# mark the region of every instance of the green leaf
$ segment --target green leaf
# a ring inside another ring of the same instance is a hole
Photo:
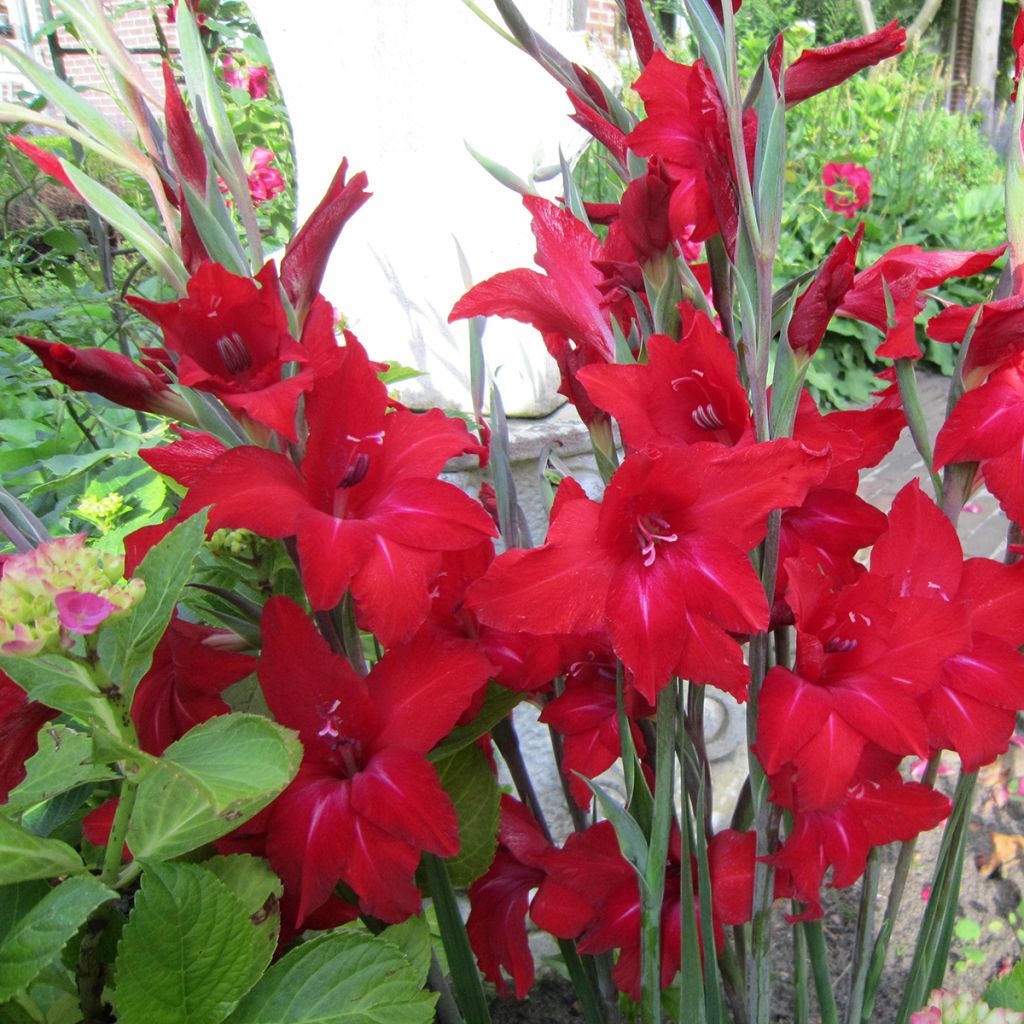
[[[74,255],[81,247],[80,238],[73,232],[58,226],[50,229],[43,234],[43,241],[53,249],[63,255]]]
[[[304,943],[274,964],[229,1019],[230,1024],[432,1024],[437,994],[422,991],[417,972],[400,949],[389,942],[361,931],[341,930]]]
[[[148,552],[134,575],[146,581],[146,593],[128,614],[115,619],[101,632],[98,651],[100,659],[129,706],[136,687],[151,664],[153,652],[166,629],[183,588],[192,575],[193,567],[203,543],[206,515],[205,511],[196,514],[176,527],[158,544]]]
[[[441,783],[454,804],[458,820],[460,851],[446,862],[452,884],[457,887],[467,887],[488,869],[493,859],[497,840],[500,794],[497,782],[484,753],[475,745],[468,745],[451,757],[436,764]]]
[[[126,840],[137,858],[166,859],[194,850],[239,826],[272,801],[282,791],[298,770],[302,749],[294,733],[259,716],[233,714],[209,719],[167,748],[162,758],[142,781]]]
[[[117,949],[115,1003],[120,1024],[220,1024],[259,979],[270,960],[273,948],[258,936],[243,901],[211,871],[194,864],[145,864],[141,887]]]
[[[645,872],[649,854],[649,844],[640,826],[627,810],[615,801],[600,785],[577,772],[577,776],[585,782],[594,794],[602,812],[614,827],[622,855],[636,870],[642,887],[647,886]]]
[[[283,884],[264,859],[245,854],[236,854],[228,856],[217,856],[203,863],[203,867],[213,872],[238,898],[249,915],[259,940],[265,944],[271,956],[276,949],[280,927],[280,909],[279,902],[283,894]]]
[[[86,174],[66,161],[61,161],[63,167],[74,186],[88,205],[130,241],[153,268],[180,294],[185,294],[188,276],[180,257],[149,223],[120,197]]]
[[[58,840],[38,837],[8,818],[0,816],[0,886],[27,881],[76,874],[86,869],[77,852],[69,845]]]
[[[418,983],[422,988],[426,983],[432,959],[432,934],[423,914],[412,917],[401,923],[389,926],[379,933],[379,937],[386,940],[401,949],[416,972]]]
[[[31,982],[47,964],[54,960],[94,910],[103,903],[116,897],[116,893],[108,889],[90,874],[69,879],[50,891],[26,913],[15,921],[0,941],[0,1001],[8,999]]]
[[[47,724],[38,733],[38,751],[25,763],[26,777],[8,796],[7,810],[20,810],[48,800],[57,795],[72,789],[86,782],[113,779],[116,775],[101,764],[95,764],[92,736],[61,725]]]
[[[446,759],[456,752],[473,743],[492,729],[496,724],[507,716],[524,699],[524,695],[492,683],[488,687],[482,707],[473,721],[466,725],[454,728],[443,742],[436,747],[428,756],[430,760],[436,763]]]
[[[0,655],[0,668],[34,700],[75,717],[91,725],[98,725],[116,734],[121,727],[114,706],[100,693],[87,667],[82,663],[57,655],[45,654],[27,658]]]
[[[1009,973],[992,981],[983,994],[983,999],[993,1008],[1003,1008],[1018,1011],[1024,1011],[1024,961],[1018,961]]]

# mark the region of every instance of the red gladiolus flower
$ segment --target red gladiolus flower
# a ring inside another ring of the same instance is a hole
[[[454,485],[435,479],[450,458],[480,449],[461,421],[450,419],[436,409],[420,415],[402,409],[388,414],[387,391],[358,341],[349,335],[345,347],[331,350],[333,368],[321,376],[305,401],[309,433],[304,459],[298,468],[283,454],[251,446],[236,447],[215,458],[190,489],[180,511],[185,516],[211,504],[209,528],[246,528],[267,537],[296,537],[303,582],[313,609],[332,609],[351,586],[361,627],[371,629],[387,647],[406,638],[422,624],[430,609],[430,589],[439,567],[439,551],[469,549],[497,532],[485,510]]]
[[[24,764],[38,749],[37,736],[40,729],[49,721],[57,716],[60,712],[34,701],[30,701],[25,692],[0,670],[0,803],[6,802],[11,791],[26,778]]]
[[[35,353],[53,378],[76,391],[95,393],[123,407],[189,421],[192,417],[192,410],[182,397],[170,390],[164,380],[145,367],[139,365],[121,353],[97,348],[80,348],[20,335],[18,339]]]
[[[967,306],[951,305],[929,321],[925,333],[934,340],[945,343],[962,343],[970,324],[975,321],[962,371],[967,389],[975,388],[991,373],[1017,359],[1024,351],[1024,293],[979,305]],[[980,315],[975,320],[980,307]]]
[[[181,384],[213,393],[233,411],[276,430],[292,441],[297,440],[295,416],[299,396],[312,385],[312,372],[306,368],[291,377],[283,374],[285,363],[307,363],[307,351],[289,335],[287,317],[278,295],[276,268],[269,262],[254,280],[234,275],[217,263],[206,263],[190,278],[187,297],[176,302],[158,303],[130,296],[128,300],[133,307],[162,328],[166,348],[179,355],[178,377]]]
[[[716,685],[743,699],[749,677],[738,645],[729,635],[755,632],[766,627],[769,606],[746,553],[763,537],[770,509],[800,504],[809,489],[825,475],[828,460],[791,441],[778,441],[735,450],[703,445],[630,454],[612,478],[601,504],[589,500],[572,479],[563,480],[554,508],[545,547],[505,552],[469,590],[466,601],[484,623],[506,630],[542,634],[605,631],[622,663],[632,672],[637,690],[651,704],[672,673]]]
[[[791,106],[840,84],[857,72],[898,54],[905,49],[906,32],[894,21],[874,33],[818,49],[804,50],[785,72],[784,86],[786,105]]]
[[[61,184],[68,188],[77,195],[81,196],[64,169],[60,159],[52,153],[16,135],[8,135],[7,140],[35,163],[38,168]]]
[[[266,851],[272,866],[298,901],[296,926],[329,899],[339,880],[354,890],[363,912],[393,923],[419,911],[421,901],[413,878],[422,850],[450,857],[459,850],[456,812],[425,755],[452,727],[487,678],[491,666],[467,643],[440,643],[428,633],[388,652],[365,679],[356,674],[345,659],[332,653],[306,614],[286,597],[272,597],[263,612],[263,649],[258,668],[259,681],[274,719],[298,731],[305,753],[298,776],[270,807],[266,823]]]
[[[175,615],[155,650],[152,663],[135,692],[131,711],[142,749],[156,756],[195,726],[215,716],[229,713],[231,709],[219,695],[225,688],[240,681],[255,670],[255,657],[217,648],[216,643],[231,638],[231,633],[184,621]]]
[[[796,301],[787,336],[791,348],[812,357],[821,343],[830,321],[852,285],[855,277],[857,252],[864,232],[862,223],[853,236],[843,236],[823,263],[811,283]]]
[[[199,196],[205,196],[207,184],[207,163],[202,143],[198,136],[190,114],[181,95],[176,78],[169,64],[165,61],[162,66],[165,94],[164,112],[169,146],[179,175]],[[188,207],[182,203],[183,211]]]
[[[857,210],[867,206],[870,201],[872,176],[868,169],[851,163],[830,163],[825,165],[822,172],[822,180],[826,187],[825,196],[825,204],[828,209],[848,219],[853,218]],[[840,188],[836,190],[836,185],[841,182]]]
[[[225,82],[231,87],[248,91],[251,99],[256,100],[264,98],[269,92],[269,68],[262,65],[243,68],[236,65],[232,56],[226,54],[221,57]]]
[[[939,285],[951,277],[970,277],[988,268],[1005,250],[1005,246],[978,252],[926,251],[915,245],[904,245],[889,251],[869,267],[857,274],[839,309],[840,313],[871,324],[886,334],[885,340],[876,351],[877,355],[888,358],[920,358],[921,351],[916,341],[914,318],[924,307],[926,301],[922,293]],[[891,316],[886,299],[886,289],[893,307]]]
[[[347,182],[348,159],[343,159],[323,198],[288,244],[281,262],[281,282],[289,298],[295,307],[299,325],[303,324],[318,292],[330,253],[345,223],[371,196],[365,191],[368,181],[365,172],[360,172]]]

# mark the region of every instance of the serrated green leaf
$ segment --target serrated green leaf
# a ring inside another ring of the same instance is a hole
[[[38,837],[10,819],[0,815],[0,885],[7,885],[20,882],[76,874],[86,869],[77,852],[66,843],[53,839]]]
[[[297,773],[303,750],[294,733],[273,722],[257,716],[235,714],[208,719],[170,746],[140,785],[126,841],[136,856],[145,859],[166,859],[194,850],[239,826],[272,801]]]
[[[361,931],[341,930],[304,943],[277,962],[242,1002],[229,1019],[230,1024],[432,1024],[437,995],[421,989],[416,971],[401,950],[389,942]]]
[[[405,921],[388,927],[379,933],[379,937],[386,940],[401,949],[416,972],[418,983],[421,987],[425,985],[431,964],[433,940],[430,929],[423,915],[409,918]]]
[[[454,887],[467,887],[488,869],[493,859],[497,841],[500,795],[497,782],[484,753],[476,745],[468,745],[451,757],[436,764],[441,783],[455,807],[458,820],[460,848],[458,853],[445,861]]]
[[[280,900],[283,893],[283,884],[264,859],[245,854],[234,854],[229,856],[217,856],[203,863],[203,867],[213,872],[238,898],[249,915],[259,941],[265,944],[271,956],[276,949],[280,928]]]
[[[26,777],[8,796],[7,810],[21,810],[50,799],[59,794],[75,788],[85,782],[98,781],[115,778],[114,773],[101,764],[95,764],[92,736],[61,725],[47,724],[38,733],[38,751],[25,763]]]
[[[238,896],[212,872],[195,864],[145,864],[141,887],[119,944],[116,962],[115,1004],[120,1024],[220,1024],[259,978],[270,961],[273,949],[258,938],[249,913]]]
[[[1004,1008],[1020,1012],[1024,1010],[1024,961],[1019,960],[1009,973],[992,981],[983,994],[983,999],[993,1008]]]
[[[30,983],[43,968],[58,956],[67,943],[96,908],[116,895],[90,874],[67,880],[52,890],[14,923],[0,942],[0,1001],[8,999],[16,992]]]
[[[120,726],[114,707],[99,691],[86,666],[78,662],[56,655],[45,654],[27,658],[0,655],[0,668],[33,699],[52,708],[62,711],[91,725],[97,725],[108,731],[117,732]]]
[[[203,544],[206,516],[203,510],[176,527],[145,556],[134,576],[146,581],[146,594],[128,613],[111,622],[100,634],[98,650],[100,659],[129,706],[136,687],[151,664],[153,652],[166,629],[183,588],[191,576],[195,560]]]

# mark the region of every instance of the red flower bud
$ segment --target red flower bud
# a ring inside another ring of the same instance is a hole
[[[191,410],[182,398],[168,389],[167,385],[155,374],[122,354],[97,348],[77,348],[67,345],[19,335],[18,339],[35,353],[54,379],[77,391],[92,392],[128,408],[187,420],[191,418]]]

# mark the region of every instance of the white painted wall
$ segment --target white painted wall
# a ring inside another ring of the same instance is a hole
[[[464,323],[447,326],[447,313],[464,291],[452,236],[459,239],[476,281],[502,270],[532,266],[533,238],[519,197],[493,180],[466,151],[464,142],[526,177],[536,157],[541,165],[557,162],[559,142],[568,153],[579,149],[585,135],[567,119],[572,107],[559,85],[528,57],[498,36],[459,0],[249,0],[266,38],[293,122],[299,170],[298,191],[300,220],[315,206],[343,154],[354,170],[366,170],[374,196],[346,227],[324,280],[324,294],[342,311],[373,356],[394,358],[430,373],[403,386],[403,399],[414,404],[469,408],[467,328]],[[535,330],[506,321],[491,320],[485,334],[486,356],[511,414],[543,415],[558,404],[557,373]],[[572,0],[519,0],[531,25],[571,58],[593,66],[603,61],[580,34],[568,31],[573,8]],[[478,3],[499,21],[488,0]],[[558,182],[551,182],[545,194],[554,195]]]

